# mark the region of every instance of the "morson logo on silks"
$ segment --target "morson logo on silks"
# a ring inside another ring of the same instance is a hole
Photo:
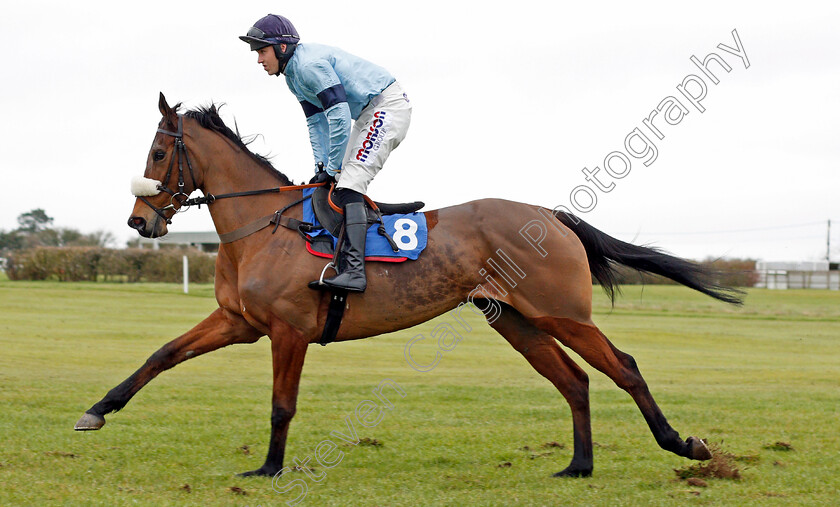
[[[382,139],[386,131],[384,127],[385,111],[377,111],[374,115],[374,119],[367,133],[366,137],[356,155],[356,159],[362,162],[365,162],[372,151],[378,151],[382,141]]]

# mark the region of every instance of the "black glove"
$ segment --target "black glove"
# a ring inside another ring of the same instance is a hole
[[[309,181],[309,184],[315,184],[334,183],[336,179],[327,172],[323,170],[316,173],[314,177]]]

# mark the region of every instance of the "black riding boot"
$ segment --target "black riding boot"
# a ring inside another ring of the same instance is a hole
[[[337,276],[324,280],[324,284],[331,288],[347,290],[353,292],[364,292],[366,288],[365,263],[365,246],[367,230],[367,216],[364,202],[350,202],[344,208],[345,234],[342,250],[344,270]]]

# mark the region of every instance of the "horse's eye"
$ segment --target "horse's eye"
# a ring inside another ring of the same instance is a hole
[[[167,154],[163,151],[159,150],[154,153],[153,158],[154,161],[160,161],[164,159],[166,155]]]

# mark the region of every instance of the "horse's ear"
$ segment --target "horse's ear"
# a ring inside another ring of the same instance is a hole
[[[159,109],[162,115],[167,122],[174,125],[173,118],[175,118],[176,114],[168,104],[165,97],[162,92],[160,92],[159,99]]]

